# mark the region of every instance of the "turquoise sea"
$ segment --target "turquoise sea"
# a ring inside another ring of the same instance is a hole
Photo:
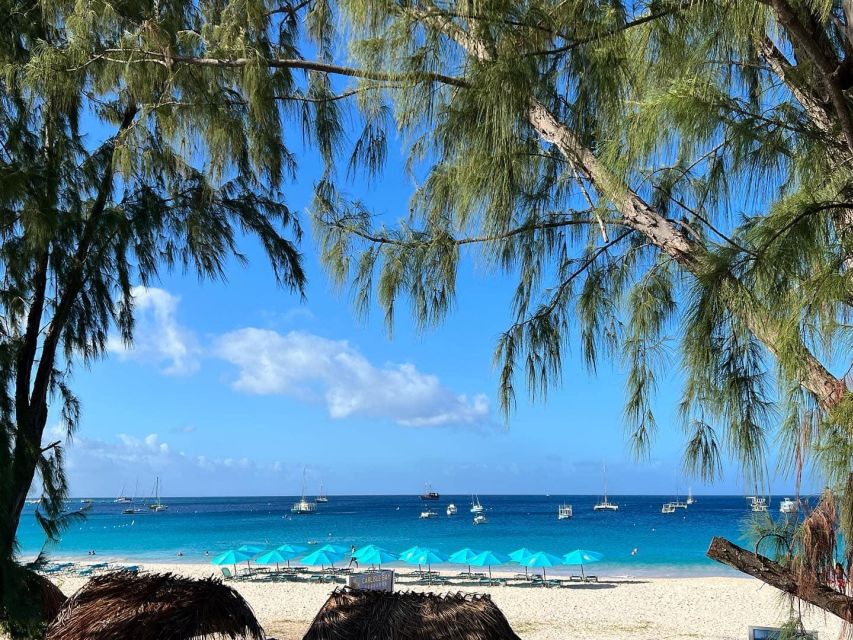
[[[272,547],[285,543],[359,545],[373,543],[397,552],[416,544],[434,547],[448,554],[462,547],[507,553],[521,546],[561,555],[578,547],[602,552],[606,559],[595,568],[600,573],[610,575],[679,576],[696,575],[734,575],[733,571],[704,557],[712,536],[719,535],[749,547],[743,535],[744,520],[751,516],[747,500],[738,496],[696,496],[696,503],[671,515],[661,514],[661,505],[672,496],[610,496],[620,507],[618,512],[593,512],[596,496],[556,496],[480,495],[489,523],[473,526],[470,496],[442,496],[438,502],[422,502],[418,496],[330,496],[328,503],[317,505],[317,514],[300,516],[290,514],[293,497],[162,498],[169,508],[167,512],[124,515],[113,499],[95,499],[85,521],[74,525],[64,533],[60,543],[47,548],[53,558],[87,559],[87,552],[94,549],[100,558],[132,561],[205,562],[218,553],[246,543]],[[27,504],[20,532],[21,556],[30,558],[40,550],[44,540],[32,514],[35,507]],[[557,506],[564,502],[573,504],[574,518],[557,520]],[[434,519],[419,520],[419,513],[428,506],[440,514]],[[778,519],[780,498],[770,500],[770,514]],[[452,502],[459,508],[456,517],[445,516],[445,508]],[[82,507],[79,499],[68,506],[71,510]]]

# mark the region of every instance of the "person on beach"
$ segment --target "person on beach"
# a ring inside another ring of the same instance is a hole
[[[844,593],[846,592],[846,582],[845,573],[841,563],[837,562],[836,561],[834,569],[834,578],[835,586],[839,592]]]
[[[351,555],[349,563],[349,567],[352,567],[353,564],[355,564],[355,568],[358,569],[358,560],[355,556],[356,549],[355,545],[351,545]]]

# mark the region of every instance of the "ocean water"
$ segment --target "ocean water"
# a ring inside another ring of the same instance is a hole
[[[696,503],[671,515],[660,514],[661,505],[672,496],[610,496],[620,507],[619,512],[593,512],[596,496],[479,496],[489,523],[473,526],[470,496],[443,496],[438,502],[422,502],[418,496],[330,496],[327,504],[318,504],[317,514],[299,516],[289,514],[295,497],[162,498],[169,507],[167,512],[124,515],[112,499],[96,499],[85,521],[70,526],[59,543],[46,548],[53,558],[86,559],[87,552],[94,549],[99,557],[140,562],[205,562],[218,553],[245,543],[271,547],[286,543],[360,545],[372,543],[397,552],[416,544],[434,547],[447,554],[463,547],[507,553],[522,546],[561,555],[578,547],[602,552],[606,558],[594,568],[600,574],[657,576],[732,575],[736,572],[704,557],[712,536],[719,535],[748,547],[743,521],[751,516],[746,499],[736,496],[697,496]],[[40,550],[45,540],[33,516],[34,506],[26,505],[19,537],[22,557],[32,556]],[[557,506],[565,501],[573,505],[574,518],[558,521]],[[421,520],[418,515],[428,505],[440,514],[436,519]],[[458,516],[445,516],[446,506],[452,502],[459,508]],[[770,503],[770,514],[778,519],[779,497]],[[77,500],[68,507],[74,509],[82,506]]]

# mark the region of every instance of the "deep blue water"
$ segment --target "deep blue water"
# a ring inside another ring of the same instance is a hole
[[[289,514],[294,497],[199,498],[163,498],[169,506],[168,512],[124,515],[112,499],[95,500],[86,520],[66,530],[60,543],[47,548],[53,557],[86,558],[86,551],[95,549],[99,557],[143,561],[174,561],[203,562],[219,552],[245,544],[268,546],[312,541],[360,546],[371,542],[396,552],[417,544],[450,553],[462,547],[506,553],[523,546],[560,555],[576,548],[601,551],[606,559],[595,569],[605,574],[658,575],[727,575],[729,570],[704,556],[713,535],[721,535],[741,544],[748,544],[743,536],[744,520],[750,516],[747,500],[737,496],[698,496],[695,504],[672,515],[660,514],[661,504],[672,496],[611,496],[611,501],[620,504],[619,512],[593,512],[596,496],[480,496],[489,523],[473,527],[470,496],[443,496],[439,502],[422,503],[417,496],[331,496],[328,504],[318,504],[318,513],[302,517]],[[33,556],[43,545],[43,537],[32,514],[35,507],[28,505],[21,522],[20,540],[22,556]],[[574,506],[573,519],[557,521],[557,506],[565,500]],[[425,505],[439,512],[439,518],[421,521],[418,516]],[[460,511],[456,517],[446,517],[444,508],[453,501]],[[769,513],[777,518],[780,497],[772,499]],[[69,507],[79,509],[79,501]]]

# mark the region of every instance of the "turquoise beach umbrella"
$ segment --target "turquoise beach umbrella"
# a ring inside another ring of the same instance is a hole
[[[326,565],[334,566],[334,563],[340,561],[344,555],[340,553],[335,553],[330,550],[319,549],[302,558],[301,563],[311,566],[320,566],[324,569]]]
[[[283,544],[276,548],[277,551],[288,553],[298,554],[307,551],[307,547],[301,545],[289,544]]]
[[[272,550],[255,557],[255,563],[267,565],[270,564],[276,564],[276,568],[278,571],[279,564],[288,561],[289,559],[283,552],[276,550]]]
[[[327,544],[317,549],[320,551],[328,551],[333,553],[342,555],[346,554],[350,552],[350,548],[342,545]]]
[[[445,562],[446,560],[437,550],[429,548],[418,547],[417,550],[406,558],[401,558],[405,562],[412,564],[417,564],[419,567],[424,564],[428,564],[428,579],[431,585],[431,565],[434,561],[436,563]]]
[[[352,552],[352,557],[360,561],[362,556],[367,554],[374,550],[374,549],[378,549],[377,545],[369,544],[364,546],[360,547],[353,553]]]
[[[251,558],[253,554],[236,549],[225,552],[217,556],[212,560],[212,564],[219,565],[234,565],[235,571],[236,574],[236,566],[238,562],[247,561]]]
[[[499,554],[488,550],[480,553],[470,560],[470,564],[479,567],[488,566],[489,574],[489,580],[491,581],[492,577],[491,570],[491,566],[505,564],[509,561],[509,557],[502,554]]]
[[[580,549],[577,549],[568,553],[563,556],[563,563],[567,565],[580,565],[582,574],[584,577],[584,563],[588,563],[597,562],[603,559],[604,555],[598,552]]]
[[[253,554],[257,554],[265,551],[265,547],[254,545],[248,544],[244,544],[237,549],[240,551],[247,552]]]
[[[554,555],[541,551],[529,557],[523,564],[528,567],[538,567],[542,568],[543,584],[546,577],[545,567],[550,567],[557,566],[563,563],[562,559]]]
[[[419,551],[422,547],[415,545],[401,552],[398,556],[400,560],[405,561],[410,557]]]
[[[390,552],[378,547],[369,550],[357,558],[362,563],[373,565],[377,565],[381,568],[382,562],[389,562],[397,560],[397,556]]]
[[[469,548],[463,548],[450,555],[448,558],[448,562],[458,564],[464,564],[468,566],[468,573],[471,574],[471,560],[477,556],[479,553]]]
[[[520,564],[524,564],[524,562],[532,556],[533,556],[535,552],[527,548],[523,547],[516,550],[509,554],[509,558],[513,561]],[[528,569],[525,564],[525,575],[527,575]]]

